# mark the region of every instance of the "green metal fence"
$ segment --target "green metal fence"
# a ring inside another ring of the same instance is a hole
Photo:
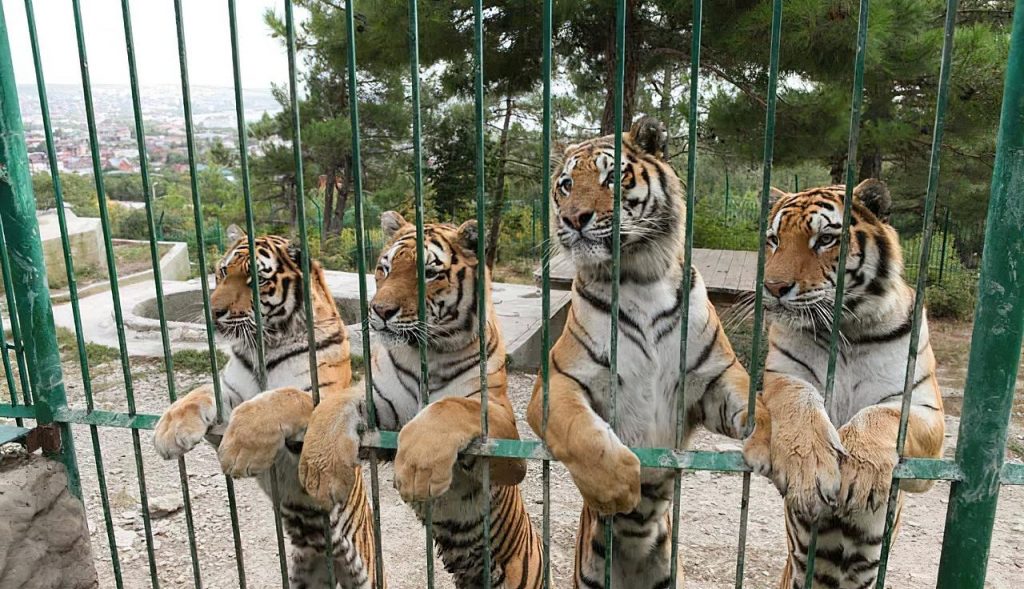
[[[17,422],[0,432],[13,439],[32,425],[58,431],[61,443],[48,449],[67,466],[70,490],[81,496],[71,424],[89,427],[116,586],[123,585],[99,432],[106,428],[127,428],[131,433],[151,584],[159,585],[139,432],[153,428],[159,416],[137,412],[108,218],[80,1],[72,0],[86,113],[114,311],[127,411],[109,411],[95,408],[76,289],[74,263],[64,223],[61,190],[32,0],[24,0],[63,242],[86,405],[84,410],[68,407],[45,273],[28,165],[5,18],[0,7],[0,230],[4,287],[12,340],[0,347],[11,402],[0,404],[0,416]],[[939,571],[939,588],[982,588],[1000,485],[1024,485],[1024,465],[1004,463],[1008,421],[1024,330],[1024,278],[1017,269],[1024,252],[1024,2],[1017,0],[980,280],[980,288],[958,446],[954,460],[901,458],[892,480],[919,479],[951,481],[951,491]],[[751,472],[738,452],[689,451],[680,447],[685,424],[680,404],[675,448],[634,448],[643,466],[672,469],[675,473],[672,545],[674,563],[679,550],[682,473],[700,469],[743,474],[743,494],[736,564],[736,588],[743,585]],[[210,306],[202,200],[196,174],[196,154],[181,0],[174,0],[198,260],[211,373],[219,410],[221,395]],[[164,353],[169,400],[176,394],[157,250],[152,188],[147,158],[128,0],[120,1]],[[485,437],[464,451],[477,456],[516,457],[542,461],[544,499],[542,528],[546,584],[550,586],[550,454],[541,442],[487,440],[486,338],[481,337],[482,425]],[[919,267],[928,267],[934,229],[939,156],[948,94],[957,0],[948,0]],[[364,320],[367,312],[367,250],[359,143],[359,118],[353,0],[346,1],[350,112],[354,153],[355,207],[360,306]],[[867,45],[869,0],[860,0],[846,176],[847,184],[835,318],[841,317],[843,270],[846,256]],[[772,164],[783,1],[773,0],[762,183],[758,221],[761,235],[765,234]],[[483,2],[473,1],[476,165],[476,217],[482,231],[487,204],[484,180]],[[418,257],[423,258],[423,196],[416,0],[409,0],[409,44]],[[243,189],[251,253],[254,234],[235,0],[227,0]],[[552,0],[542,0],[543,142],[538,146],[543,194],[550,193],[551,132]],[[370,412],[363,446],[371,451],[370,471],[378,568],[382,567],[378,468],[375,450],[395,450],[397,434],[377,429],[372,401],[372,373],[368,366],[364,381]],[[293,3],[284,1],[297,192],[303,195]],[[702,0],[693,0],[689,112],[689,145],[696,145]],[[926,276],[919,272],[897,448],[902,456]],[[615,32],[617,43],[615,152],[621,154],[626,0],[619,0]],[[540,210],[543,317],[550,317],[549,201],[544,198]],[[202,585],[190,499],[187,460],[177,461],[188,529],[194,586]],[[239,587],[247,585],[233,481],[225,479]],[[312,344],[312,332],[305,202],[298,198],[298,233],[302,239],[306,322]],[[690,149],[687,164],[686,266],[690,266],[697,153]],[[612,296],[610,374],[613,427],[617,383],[618,281]],[[893,485],[888,504],[887,530],[877,588],[883,587],[898,486]],[[621,187],[617,173],[614,183],[614,273],[618,276]],[[545,424],[547,419],[549,326],[544,320],[541,371]],[[283,586],[289,584],[278,502],[274,488],[277,549]],[[428,510],[425,540],[427,587],[434,587],[432,531]],[[834,389],[838,329],[833,329],[825,397]],[[420,395],[425,404],[429,374],[424,347],[421,351]],[[760,373],[760,338],[753,338],[751,374]],[[425,319],[424,267],[419,265],[419,315]],[[763,330],[760,289],[756,289],[755,334]],[[256,337],[259,372],[265,383],[265,365],[261,339]],[[311,352],[312,396],[318,401],[315,355]],[[749,425],[753,424],[756,379],[751,379]],[[760,240],[758,282],[762,280],[766,249]],[[691,272],[685,268],[682,292],[688,297]],[[361,342],[365,358],[371,353],[366,329]],[[605,586],[610,586],[611,557],[606,560]],[[812,547],[807,586],[814,569]],[[689,304],[680,305],[684,325]],[[485,570],[482,586],[489,586],[490,572]],[[685,359],[686,332],[680,341]],[[490,546],[483,548],[489,568]]]

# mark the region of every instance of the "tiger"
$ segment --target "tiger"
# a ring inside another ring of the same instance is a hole
[[[576,271],[571,288],[571,304],[564,329],[550,351],[549,418],[544,429],[542,382],[538,377],[527,412],[529,425],[545,442],[553,457],[565,464],[584,500],[576,542],[573,587],[604,588],[604,565],[607,554],[603,516],[610,515],[614,538],[611,589],[651,589],[668,587],[672,576],[670,507],[672,498],[673,470],[642,467],[629,446],[674,448],[680,369],[681,310],[683,298],[685,196],[682,184],[664,155],[665,126],[655,118],[642,117],[622,137],[621,182],[622,188],[619,309],[617,425],[611,428],[610,353],[610,319],[611,311],[614,136],[597,137],[567,148],[552,177],[552,229],[562,250],[571,255]],[[684,401],[687,443],[697,424],[735,439],[745,437],[749,378],[727,339],[699,272],[691,267]]]
[[[332,530],[333,572],[341,589],[364,589],[375,586],[375,559],[372,515],[358,465],[351,470],[354,482],[348,494],[327,508],[305,493],[298,480],[298,460],[302,437],[313,409],[302,274],[302,251],[283,237],[270,235],[254,238],[263,333],[257,333],[252,298],[248,237],[236,240],[216,267],[216,285],[210,297],[210,308],[218,334],[231,343],[227,361],[218,375],[223,398],[222,412],[218,417],[212,383],[201,386],[172,403],[155,426],[154,446],[163,459],[178,459],[205,438],[217,449],[222,471],[232,477],[255,477],[268,498],[271,494],[271,467],[276,467],[281,516],[292,546],[288,578],[292,587],[327,587],[329,576],[324,533],[327,516]],[[325,281],[324,271],[316,260],[310,260],[310,285],[316,349],[318,388],[323,400],[338,396],[352,383],[349,337]],[[255,341],[262,336],[265,350],[266,390],[258,383]],[[219,421],[229,423],[221,438],[213,428]]]
[[[404,501],[410,504],[421,521],[426,518],[426,500],[431,500],[434,539],[446,569],[459,589],[484,586],[483,518],[489,517],[492,555],[491,588],[541,588],[543,581],[544,562],[540,539],[529,518],[518,485],[526,475],[524,460],[490,458],[490,514],[486,513],[482,488],[483,458],[457,455],[481,435],[481,394],[479,320],[485,319],[489,438],[519,440],[514,413],[507,394],[505,347],[491,295],[489,270],[484,269],[485,308],[480,312],[476,295],[478,230],[475,220],[458,225],[427,224],[423,227],[426,323],[418,321],[416,229],[394,210],[382,214],[381,225],[386,241],[375,270],[376,291],[371,301],[368,320],[374,339],[371,357],[373,401],[378,425],[382,430],[400,430],[394,462],[394,484]],[[313,412],[299,464],[299,477],[310,494],[329,502],[348,493],[353,465],[357,463],[361,429],[368,423],[365,387],[354,387],[344,395],[327,400]],[[427,347],[429,378],[429,404],[420,409],[420,344]]]
[[[911,335],[915,293],[903,279],[903,259],[897,232],[888,222],[892,200],[887,186],[878,179],[866,179],[852,190],[853,200],[834,393],[827,407],[823,401],[836,292],[845,185],[827,186],[790,194],[773,188],[766,242],[767,257],[763,283],[764,305],[769,317],[769,347],[765,365],[763,400],[770,419],[757,443],[766,444],[757,454],[768,459],[764,466],[784,497],[788,556],[779,585],[780,589],[804,589],[808,548],[814,522],[819,528],[813,578],[814,588],[845,589],[873,587],[876,582],[892,472],[898,461],[896,443]],[[939,458],[943,453],[944,433],[943,407],[926,319],[922,314],[905,450],[908,457]],[[925,492],[933,482],[904,480],[897,496],[894,531],[898,528],[905,492]],[[803,471],[773,469],[771,462],[790,459],[795,455],[813,456]],[[791,496],[794,484],[805,487],[814,479],[821,495],[808,502]]]

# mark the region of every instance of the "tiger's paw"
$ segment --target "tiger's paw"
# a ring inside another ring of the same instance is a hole
[[[460,438],[438,430],[429,423],[413,419],[399,432],[398,447],[394,465],[395,473],[394,485],[405,502],[425,501],[439,497],[449,490],[452,480],[452,471],[457,458],[457,454],[465,445]]]
[[[878,441],[878,437],[868,438],[863,431],[848,424],[839,429],[839,434],[849,454],[841,463],[841,483],[838,508],[841,513],[850,514],[861,512],[876,512],[886,505],[892,481],[892,473],[899,460],[895,445],[895,440]]]
[[[175,459],[181,457],[202,441],[208,430],[216,421],[216,407],[211,386],[207,385],[196,389],[175,402],[166,410],[157,423],[154,433],[153,443],[158,454],[165,459]]]
[[[586,503],[602,515],[632,512],[640,502],[640,462],[636,455],[627,447],[616,440],[611,440],[609,447],[601,454],[588,461],[576,461],[565,463]]]
[[[840,460],[847,452],[841,442],[837,432],[822,408],[807,407],[796,410],[797,415],[789,415],[785,421],[779,420],[772,424],[770,448],[771,458],[770,477],[784,498],[788,508],[814,522],[836,506],[841,481]]]
[[[237,478],[256,476],[269,470],[275,461],[278,452],[285,442],[285,436],[273,405],[257,398],[241,403],[232,413],[230,421],[218,451],[218,455],[223,472],[227,475]]]
[[[755,428],[745,440],[742,451],[745,462],[754,472],[763,476],[770,477],[772,468],[771,459],[771,419],[765,407],[758,407],[756,414]]]
[[[325,508],[346,499],[354,486],[359,464],[358,453],[360,441],[356,428],[355,416],[350,414],[331,399],[322,401],[312,414],[304,438],[298,469],[299,481],[307,493]]]

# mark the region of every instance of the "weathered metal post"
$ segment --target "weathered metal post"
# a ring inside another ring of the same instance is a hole
[[[16,313],[22,328],[22,342],[35,403],[36,418],[39,426],[54,424],[57,412],[67,407],[59,349],[57,343],[41,241],[35,213],[35,203],[6,23],[4,12],[0,6],[0,219],[5,235],[4,246],[9,254],[16,304]],[[57,424],[61,440],[60,448],[53,452],[66,467],[69,487],[72,493],[81,498],[79,475],[69,423]]]
[[[1007,432],[1024,331],[1024,214],[1024,0],[1017,0],[1005,83],[1001,118],[993,176],[973,335],[956,456],[956,460],[963,473],[963,480],[952,483],[937,584],[939,589],[980,589],[984,586],[1007,437]]]

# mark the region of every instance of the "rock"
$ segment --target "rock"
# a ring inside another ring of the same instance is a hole
[[[0,459],[0,530],[0,589],[39,589],[57,587],[72,589],[84,589],[98,586],[83,504],[68,491],[66,472],[63,465],[38,455],[26,455],[16,460]]]
[[[114,529],[115,542],[119,550],[131,549],[137,537],[135,530],[126,530],[122,528],[116,527]]]
[[[149,498],[149,509],[151,519],[159,519],[167,517],[177,512],[183,508],[183,501],[181,495],[177,494],[167,494]]]

